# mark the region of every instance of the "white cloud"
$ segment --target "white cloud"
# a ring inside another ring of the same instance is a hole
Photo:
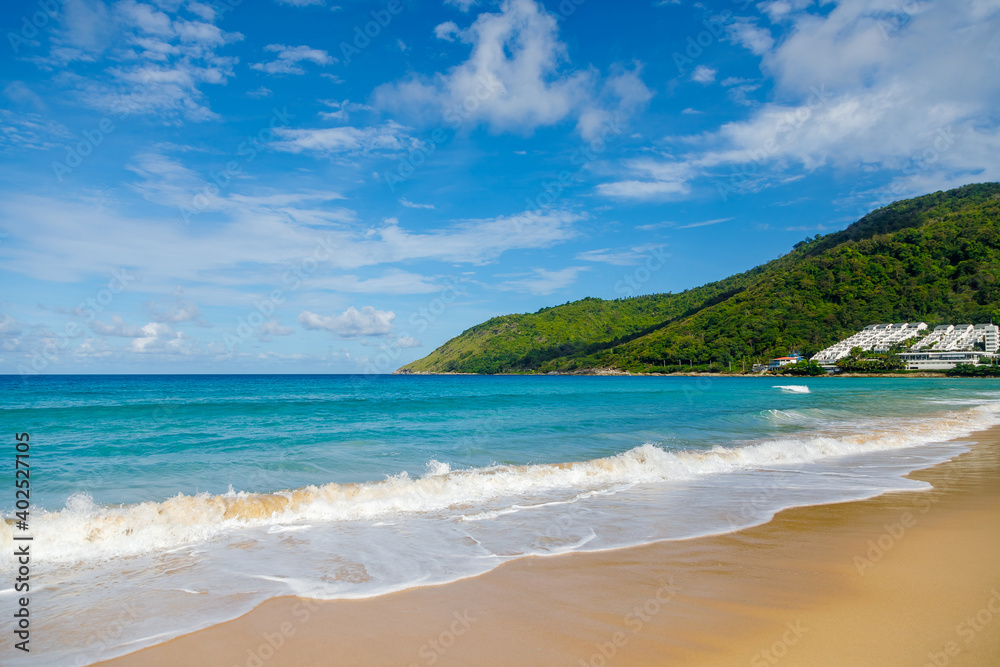
[[[683,225],[677,226],[676,229],[687,229],[714,225],[729,221],[733,219],[731,216],[726,218],[720,218],[690,223]]]
[[[62,146],[62,142],[74,136],[69,129],[59,123],[48,120],[41,115],[33,112],[16,112],[12,110],[0,108],[0,150],[20,149],[35,150],[51,150]]]
[[[559,40],[557,19],[533,0],[504,0],[498,13],[483,12],[467,29],[460,29],[451,22],[439,25],[435,33],[440,39],[456,38],[471,46],[470,56],[465,62],[433,77],[414,76],[399,82],[383,85],[374,91],[376,107],[428,122],[437,122],[485,124],[492,130],[529,134],[539,127],[552,125],[575,115],[580,117],[580,131],[593,127],[593,120],[583,118],[585,113],[592,117],[596,106],[606,115],[613,111],[634,107],[636,99],[647,100],[650,94],[635,74],[612,77],[609,84],[600,89],[595,72],[565,70],[563,66],[568,61],[566,46]],[[614,99],[604,99],[605,93]]]
[[[250,97],[259,98],[263,98],[272,96],[273,92],[265,86],[261,86],[256,89],[247,92],[246,95]]]
[[[478,0],[445,0],[445,4],[453,6],[457,8],[463,12],[468,12],[470,8],[474,5],[478,4]]]
[[[21,333],[22,329],[21,325],[9,313],[4,313],[2,319],[0,319],[0,338],[6,338],[18,335]]]
[[[601,184],[597,188],[598,193],[612,198],[627,199],[652,200],[674,198],[688,193],[691,189],[687,182],[694,176],[691,165],[681,162],[662,162],[647,158],[628,161],[625,166],[630,174],[641,176],[643,180],[631,179]]]
[[[109,7],[97,0],[67,0],[58,26],[52,29],[49,52],[31,59],[42,68],[61,71],[58,82],[72,86],[79,102],[89,107],[123,117],[133,114],[157,114],[166,122],[175,123],[182,119],[197,122],[217,118],[205,103],[204,84],[224,84],[232,75],[237,58],[219,55],[218,50],[244,38],[240,33],[223,31],[213,23],[218,17],[210,7],[195,2],[191,11],[205,20],[191,20],[177,15],[178,3],[165,3],[159,8],[132,0],[123,0]],[[73,70],[76,62],[84,63],[81,73]]]
[[[154,302],[149,302],[145,304],[151,318],[154,322],[173,323],[192,321],[204,323],[201,316],[199,307],[193,302],[185,298],[182,287],[176,287],[171,294],[172,299],[165,304],[161,304]]]
[[[271,147],[275,150],[293,153],[314,153],[322,155],[348,154],[394,153],[410,148],[413,144],[407,129],[391,121],[381,126],[358,128],[349,126],[313,129],[279,128],[274,132],[281,138],[271,143]]]
[[[352,306],[339,315],[322,316],[308,311],[302,311],[297,319],[306,329],[315,330],[325,330],[343,338],[352,338],[360,336],[383,336],[391,333],[392,323],[396,315],[391,311],[376,310],[373,306],[363,306],[360,311]]]
[[[38,112],[42,112],[46,111],[46,105],[40,96],[32,90],[22,81],[12,81],[4,88],[3,93],[5,97],[15,104],[22,107],[29,107]]]
[[[275,336],[284,336],[293,335],[295,331],[294,327],[283,326],[278,319],[270,319],[262,324],[258,329],[256,333],[257,339],[265,342],[269,342],[273,340]]]
[[[547,295],[569,286],[575,282],[579,273],[588,270],[588,267],[568,267],[562,270],[552,271],[542,268],[533,269],[533,275],[522,279],[505,281],[498,286],[501,290],[525,292],[535,295]]]
[[[460,31],[457,25],[452,20],[438,25],[434,29],[435,38],[450,42],[455,40]]]
[[[95,319],[87,324],[95,334],[103,336],[121,337],[132,338],[142,337],[144,334],[140,327],[133,325],[126,324],[123,319],[117,315],[112,315],[110,324]]]
[[[405,198],[400,198],[399,201],[404,207],[415,209],[421,209],[434,210],[435,206],[431,204],[425,204],[415,203]]]
[[[1000,164],[994,158],[1000,148],[1000,125],[994,112],[1000,105],[1000,45],[1000,5],[967,0],[947,4],[920,3],[920,11],[898,18],[896,5],[887,0],[875,4],[859,0],[845,0],[822,11],[796,2],[775,9],[789,25],[784,39],[776,45],[752,23],[737,23],[732,35],[762,55],[762,71],[774,82],[773,101],[756,107],[746,120],[728,122],[715,131],[683,139],[680,143],[690,152],[662,160],[661,168],[674,171],[674,177],[636,183],[634,164],[623,163],[620,181],[601,186],[598,191],[605,195],[648,198],[655,193],[686,190],[692,180],[703,176],[722,188],[751,191],[786,183],[789,170],[811,171],[825,167],[886,173],[886,189],[868,194],[864,207],[973,181],[1000,180]],[[735,100],[749,103],[745,96],[756,84],[727,79]]]
[[[108,267],[121,267],[141,273],[144,290],[165,292],[188,281],[230,289],[259,284],[264,274],[279,282],[287,270],[315,252],[323,257],[323,273],[421,260],[480,265],[490,263],[509,250],[545,248],[572,238],[579,214],[556,210],[512,216],[456,221],[437,229],[412,231],[393,219],[368,227],[356,224],[353,211],[330,205],[337,193],[303,193],[250,197],[241,195],[217,196],[210,204],[220,219],[210,227],[185,225],[175,207],[179,202],[190,203],[191,191],[151,173],[140,190],[152,201],[168,205],[162,217],[142,217],[102,200],[13,195],[0,199],[0,233],[8,233],[19,252],[4,258],[4,269],[50,282],[75,282],[90,276],[107,277]],[[172,165],[166,178],[178,168]],[[224,303],[234,296],[227,292]]]
[[[312,280],[309,285],[315,289],[324,289],[339,293],[405,294],[422,294],[440,291],[441,287],[431,279],[422,275],[396,269],[387,271],[384,275],[372,278],[360,278],[355,275],[346,275],[330,277],[319,277]]]
[[[410,336],[403,336],[396,339],[395,343],[399,348],[404,349],[422,347],[424,343]]]
[[[633,265],[641,258],[644,250],[648,250],[648,248],[632,248],[615,250],[606,248],[586,251],[577,254],[575,258],[581,261],[586,261],[610,264],[620,266]]]
[[[769,51],[774,45],[774,39],[769,31],[756,25],[755,19],[751,19],[740,17],[726,27],[731,40],[749,50],[756,55],[762,55]]]
[[[323,100],[323,103],[335,110],[328,112],[320,112],[319,117],[325,120],[333,120],[342,122],[346,122],[349,118],[350,114],[361,111],[373,111],[372,107],[364,104],[353,103],[348,100],[339,101],[337,100]]]
[[[159,353],[182,354],[193,352],[190,339],[182,332],[176,332],[168,325],[164,323],[149,323],[140,329],[140,336],[133,338],[129,347],[131,351],[143,353],[155,352]]]
[[[717,70],[704,65],[698,65],[693,72],[691,76],[691,80],[704,84],[711,83],[715,81]]]
[[[250,64],[250,68],[270,74],[285,74],[300,75],[305,74],[305,70],[299,63],[310,62],[318,65],[325,66],[334,63],[335,59],[330,56],[327,51],[302,45],[293,47],[280,44],[270,44],[265,46],[265,50],[277,54],[276,59],[268,62]]]
[[[685,194],[691,189],[684,183],[678,183],[654,181],[646,181],[626,180],[598,185],[598,192],[605,196],[624,199],[660,199]]]

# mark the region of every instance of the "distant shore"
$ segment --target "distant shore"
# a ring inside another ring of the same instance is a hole
[[[442,375],[487,376],[491,375],[504,376],[616,376],[639,377],[725,377],[787,379],[846,378],[943,378],[948,377],[945,372],[922,371],[899,373],[862,373],[852,372],[812,376],[796,375],[798,376],[764,373],[688,372],[656,373],[641,373],[609,368],[598,368],[596,369],[583,369],[571,371],[554,371],[534,373],[504,373],[490,374],[447,372],[407,371],[395,371],[393,375]]]

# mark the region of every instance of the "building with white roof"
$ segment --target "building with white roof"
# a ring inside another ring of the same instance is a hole
[[[866,351],[886,352],[907,341],[917,338],[906,351],[900,351],[898,355],[906,364],[907,370],[948,370],[959,364],[977,364],[985,357],[994,357],[1000,348],[1000,328],[992,324],[939,325],[927,333],[927,323],[874,324],[867,326],[861,331],[821,351],[812,357],[813,361],[825,366],[831,367],[850,354],[850,350],[856,347]]]

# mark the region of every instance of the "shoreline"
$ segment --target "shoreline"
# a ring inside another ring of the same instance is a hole
[[[260,665],[329,664],[479,665],[524,664],[732,664],[771,665],[787,653],[789,664],[923,664],[936,655],[948,665],[985,663],[1000,652],[1000,592],[1000,531],[983,530],[1000,519],[1000,426],[957,440],[977,443],[953,460],[907,475],[933,484],[932,491],[887,493],[867,500],[792,508],[778,513],[770,522],[732,533],[605,551],[517,559],[479,576],[444,585],[417,588],[373,598],[321,602],[291,597],[272,598],[244,616],[99,664],[112,666],[194,664]],[[963,619],[974,618],[983,613],[977,631]]]
[[[685,372],[659,373],[640,373],[607,368],[609,369],[586,369],[579,371],[552,371],[541,373],[505,373],[487,374],[451,372],[409,371],[404,372],[394,371],[391,375],[450,376],[463,376],[486,377],[499,376],[524,377],[537,376],[541,377],[560,376],[656,377],[718,377],[751,378],[792,379],[810,380],[821,378],[936,378],[959,379],[999,379],[995,377],[968,376],[969,378],[947,376],[946,372],[926,371],[871,373],[845,372],[812,376],[759,373]]]

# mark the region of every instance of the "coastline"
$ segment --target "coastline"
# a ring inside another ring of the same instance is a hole
[[[787,664],[833,665],[852,664],[985,664],[1000,652],[1000,531],[983,530],[1000,519],[1000,430],[999,426],[959,440],[975,443],[970,451],[944,463],[908,475],[933,484],[931,491],[889,493],[867,500],[795,508],[779,512],[770,522],[737,532],[610,551],[522,558],[470,579],[373,598],[319,602],[290,597],[271,599],[242,617],[100,664],[113,666],[193,664],[261,665],[382,664],[425,665],[578,664],[776,664],[786,655]]]
[[[937,378],[962,379],[947,376],[945,372],[923,371],[913,371],[902,373],[865,373],[851,372],[810,376],[777,375],[766,373],[681,372],[665,373],[641,373],[608,368],[584,369],[574,371],[553,371],[542,373],[507,373],[485,374],[453,372],[407,371],[394,371],[391,375],[457,376],[475,376],[479,377],[498,376],[590,376],[635,377],[715,377],[748,378],[794,379],[809,380],[823,378]],[[971,379],[998,379],[994,378],[972,377]]]

